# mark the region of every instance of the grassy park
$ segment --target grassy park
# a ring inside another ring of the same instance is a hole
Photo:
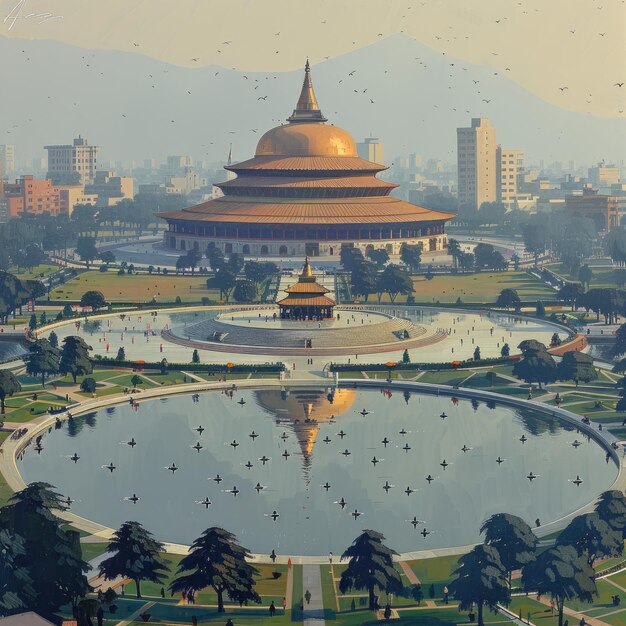
[[[417,303],[455,303],[459,297],[464,304],[493,304],[501,291],[506,288],[516,289],[521,300],[525,301],[548,300],[554,299],[555,292],[543,282],[538,280],[525,272],[485,272],[467,275],[436,275],[429,281],[423,276],[413,277],[414,297]],[[386,303],[390,301],[388,294],[384,294],[381,301]],[[405,296],[399,296],[395,301],[400,303],[406,301]],[[372,295],[369,301],[376,302],[376,296]]]
[[[208,298],[214,302],[219,302],[219,290],[209,290],[206,285],[207,276],[189,276],[137,274],[119,276],[115,271],[103,272],[90,270],[82,273],[51,291],[51,300],[74,302],[79,301],[81,297],[86,291],[95,290],[102,292],[106,300],[110,302],[131,302],[141,303],[150,302],[153,298],[160,302],[174,302],[177,296],[184,303],[199,303],[204,298]]]

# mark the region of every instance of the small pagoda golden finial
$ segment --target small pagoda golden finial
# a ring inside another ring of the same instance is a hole
[[[313,276],[308,257],[308,254],[305,258],[305,261],[301,275],[302,278],[312,278]]]
[[[289,122],[325,122],[326,118],[321,113],[314,91],[311,78],[310,64],[307,57],[305,65],[305,74],[301,91],[296,107],[291,115],[288,119]]]

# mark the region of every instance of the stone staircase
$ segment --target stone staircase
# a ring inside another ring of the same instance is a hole
[[[186,327],[184,333],[180,333],[184,338],[192,341],[217,343],[236,346],[238,345],[264,347],[303,348],[307,340],[312,340],[312,348],[353,347],[389,344],[418,338],[426,333],[426,329],[402,318],[390,318],[380,323],[353,327],[292,330],[237,326],[215,320],[205,320]]]

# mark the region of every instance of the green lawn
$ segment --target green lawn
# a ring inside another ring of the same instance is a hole
[[[206,285],[207,276],[198,276],[152,275],[146,274],[118,276],[117,272],[112,271],[104,273],[97,271],[88,271],[80,274],[54,289],[51,293],[51,300],[66,300],[70,302],[79,301],[83,293],[89,290],[100,290],[109,302],[148,302],[155,298],[160,302],[173,302],[178,295],[183,302],[200,302],[203,297],[207,297],[215,302],[219,301],[219,292],[215,290],[209,290]]]
[[[52,264],[42,264],[34,267],[31,271],[23,268],[19,269],[15,267],[10,268],[8,271],[20,279],[36,279],[45,277],[56,272],[60,269],[59,266]]]
[[[108,546],[108,543],[104,542],[102,543],[81,543],[81,549],[83,560],[89,561],[100,555],[105,552]]]
[[[416,302],[427,303],[439,302],[444,303],[455,303],[459,297],[463,303],[493,303],[503,288],[515,288],[522,301],[551,300],[555,298],[555,292],[543,283],[525,272],[482,273],[467,275],[453,275],[435,276],[430,282],[422,276],[413,278],[414,296]],[[400,295],[395,302],[404,302],[406,298]],[[382,302],[389,302],[389,298],[387,294],[382,297]]]

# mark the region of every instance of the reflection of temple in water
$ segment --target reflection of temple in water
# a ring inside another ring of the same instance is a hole
[[[254,393],[258,404],[274,417],[277,424],[292,432],[296,437],[302,453],[304,474],[308,477],[308,470],[311,464],[313,449],[322,423],[328,423],[333,419],[346,412],[353,404],[356,397],[356,391],[352,389],[329,388],[325,389],[315,388],[295,388],[278,390],[271,389],[257,390]]]

